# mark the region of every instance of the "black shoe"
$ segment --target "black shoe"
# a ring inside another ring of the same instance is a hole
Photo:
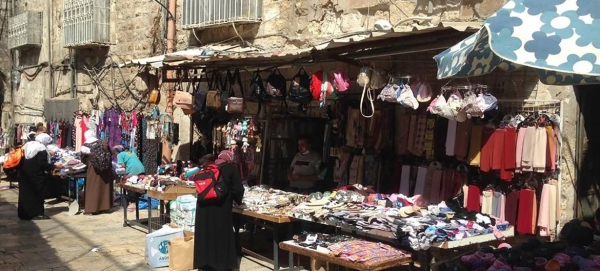
[[[35,217],[31,220],[46,220],[50,219],[50,217],[45,215],[42,215],[40,216]]]

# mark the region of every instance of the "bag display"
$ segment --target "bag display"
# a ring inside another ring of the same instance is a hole
[[[228,100],[226,108],[226,111],[229,113],[240,114],[244,112],[244,98],[233,97],[229,97]]]
[[[217,110],[221,109],[221,91],[219,88],[219,84],[220,77],[216,71],[209,83],[209,89],[206,95],[206,107],[210,109]]]
[[[200,80],[196,82],[194,82],[192,86],[194,95],[194,111],[199,112],[205,112],[206,110],[206,103],[207,93],[203,91],[200,90],[200,83],[202,80],[203,75],[201,75]]]
[[[260,75],[260,70],[256,70],[251,80],[250,87],[251,91],[251,95],[256,101],[260,102],[266,99],[266,92],[265,88],[264,83]]]
[[[112,153],[106,141],[97,141],[89,145],[91,153],[91,163],[96,171],[104,171],[112,169]]]
[[[285,99],[286,95],[286,80],[285,78],[276,67],[272,72],[267,79],[267,87],[266,92],[269,97],[270,95],[270,98],[274,98]]]
[[[174,105],[182,109],[183,110],[193,110],[194,108],[194,103],[192,94],[188,92],[180,91],[176,91],[173,101]]]
[[[160,100],[160,92],[157,90],[155,89],[151,91],[148,99],[148,103],[153,104],[158,104]]]
[[[227,196],[228,190],[224,182],[220,181],[220,170],[218,166],[214,164],[210,164],[202,170],[197,173],[193,178],[195,184],[197,195],[197,200],[200,201],[207,202],[219,200],[224,198]]]
[[[302,67],[299,72],[295,75],[293,80],[290,86],[289,93],[289,97],[291,101],[299,103],[307,103],[311,101],[313,97],[310,90],[309,91],[310,85],[310,77]]]
[[[239,68],[238,70],[237,68],[233,74],[228,74],[229,88],[230,89],[229,96],[227,100],[226,110],[228,113],[232,113],[239,114],[244,113],[244,93],[243,86],[241,81]],[[235,97],[235,92],[234,87],[236,84],[240,87],[241,97]]]
[[[334,87],[340,92],[346,92],[350,86],[350,81],[348,77],[347,70],[343,68],[342,68],[333,72],[334,78]]]

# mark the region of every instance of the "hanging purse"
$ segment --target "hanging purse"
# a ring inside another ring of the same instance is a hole
[[[241,82],[240,74],[239,69],[236,69],[234,73],[228,78],[230,85],[230,96],[227,101],[226,112],[231,113],[240,114],[244,112],[244,93],[243,86]],[[236,83],[240,86],[241,97],[235,97],[235,93],[234,86]]]
[[[206,96],[206,107],[210,109],[217,110],[221,108],[221,90],[219,90],[219,72],[215,71],[212,78],[209,83],[208,88],[209,86],[209,89]]]
[[[160,91],[156,89],[155,89],[151,91],[148,99],[148,103],[153,104],[158,104],[160,100]]]
[[[231,81],[232,74],[230,70],[228,69],[226,73],[225,77],[220,80],[221,87],[220,98],[221,107],[220,108],[221,111],[226,111],[229,98],[231,97],[233,92],[232,87],[233,89],[233,84]]]
[[[176,92],[173,100],[173,104],[183,110],[193,110],[194,106],[193,97],[191,93],[182,90],[181,87],[181,82],[177,84],[176,88],[178,88]]]

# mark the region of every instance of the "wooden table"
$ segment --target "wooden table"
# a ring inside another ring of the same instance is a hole
[[[293,230],[292,222],[296,221],[295,219],[288,217],[278,217],[266,214],[263,214],[248,210],[234,207],[233,212],[241,217],[245,217],[247,222],[264,227],[273,231],[273,259],[269,259],[249,249],[241,247],[242,252],[256,258],[272,263],[274,266],[273,270],[276,271],[280,270],[279,256],[280,228],[284,225],[288,227],[288,232],[286,238],[292,238]],[[293,261],[293,252],[289,251],[289,270],[294,270]],[[240,218],[235,225],[237,240],[239,240],[239,230],[242,223]],[[250,243],[253,244],[253,236],[251,233],[250,238],[251,238]]]
[[[149,234],[151,231],[150,223],[151,219],[151,198],[143,199],[139,197],[131,197],[126,195],[126,191],[138,193],[142,195],[148,193],[145,189],[124,184],[119,184],[116,186],[120,187],[121,193],[121,203],[123,207],[124,218],[123,227],[136,226],[145,228]],[[148,206],[148,214],[147,223],[145,224],[140,220],[139,213],[139,201],[147,202]],[[135,208],[136,220],[128,220],[128,198],[132,198],[135,202]]]
[[[400,266],[403,265],[409,265],[413,262],[411,257],[397,258],[381,262],[375,265],[367,265],[358,262],[354,262],[330,255],[326,252],[307,248],[298,245],[292,241],[286,241],[279,244],[280,248],[287,251],[312,258],[316,260],[330,263],[355,270],[366,271],[377,271]]]

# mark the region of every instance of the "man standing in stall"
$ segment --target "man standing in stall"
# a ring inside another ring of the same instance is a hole
[[[301,136],[298,140],[298,145],[299,151],[295,156],[288,170],[288,178],[292,192],[305,193],[312,193],[316,191],[318,187],[317,182],[321,181],[320,172],[321,174],[321,155],[311,149],[311,144],[308,136]]]

